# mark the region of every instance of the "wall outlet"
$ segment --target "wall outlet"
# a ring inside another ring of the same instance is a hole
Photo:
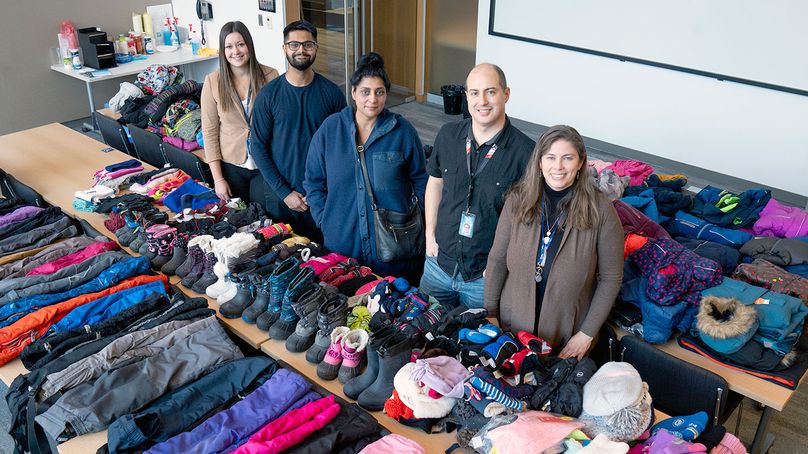
[[[272,17],[268,15],[267,15],[265,19],[265,23],[267,28],[270,30],[274,29],[273,28]]]

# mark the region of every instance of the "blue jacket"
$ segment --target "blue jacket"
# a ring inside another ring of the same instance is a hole
[[[328,117],[312,138],[306,164],[306,176],[303,184],[312,216],[324,235],[324,246],[347,256],[356,258],[362,263],[383,274],[386,267],[377,258],[371,205],[362,174],[356,142],[356,130],[353,107],[348,107]],[[414,194],[422,206],[427,178],[426,161],[421,142],[413,126],[401,116],[385,109],[379,116],[364,146],[369,180],[379,207],[406,213]]]
[[[48,334],[69,330],[83,326],[97,323],[103,321],[128,308],[142,301],[152,294],[156,293],[167,295],[163,281],[155,281],[149,283],[122,290],[82,305],[72,310],[63,318],[49,329]]]
[[[127,278],[137,275],[149,273],[151,266],[147,257],[132,257],[111,266],[93,279],[82,285],[60,293],[34,295],[16,300],[0,307],[0,328],[11,324],[27,314],[52,304],[64,301],[79,295],[96,292],[114,285]]]
[[[753,305],[757,312],[759,325],[758,329],[753,338],[768,348],[775,350],[778,354],[783,355],[791,351],[795,343],[801,335],[805,317],[808,313],[808,307],[798,298],[778,293],[740,281],[725,277],[720,285],[702,291],[703,296],[714,296],[728,298],[734,298],[746,305]]]
[[[720,227],[710,223],[693,215],[679,211],[671,223],[673,229],[681,235],[686,237],[712,241],[739,249],[745,243],[753,238],[753,235],[744,231]]]

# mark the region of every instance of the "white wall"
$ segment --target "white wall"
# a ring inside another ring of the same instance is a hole
[[[205,27],[207,46],[218,48],[218,39],[221,26],[227,22],[238,20],[243,22],[249,29],[255,44],[257,56],[261,63],[277,69],[280,73],[284,73],[286,69],[286,60],[282,49],[283,41],[283,29],[285,25],[284,1],[276,0],[276,13],[260,11],[256,0],[224,0],[220,1],[212,0],[214,20],[206,22]],[[199,29],[199,21],[196,16],[195,8],[196,0],[173,0],[174,13],[177,17],[181,26],[186,28],[188,23],[192,23],[195,29]],[[258,26],[258,18],[259,14],[263,16],[264,20],[263,26]]]
[[[513,40],[488,35],[490,0],[478,0],[477,62],[492,62],[502,66],[512,91],[508,109],[510,115],[543,125],[570,124],[586,136],[802,195],[808,197],[808,97],[715,80],[704,77]]]
[[[24,3],[8,1],[1,3],[10,8],[0,15],[0,40],[3,44],[0,48],[0,135],[53,122],[62,122],[89,116],[89,106],[84,82],[51,70],[50,48],[58,46],[57,37],[61,21],[65,19],[72,20],[76,27],[100,26],[111,38],[132,28],[131,11],[144,11],[146,6],[161,3],[161,0],[129,0],[125,2],[102,0],[32,0]],[[97,109],[118,91],[120,82],[127,79],[116,79],[92,83]],[[12,11],[11,4],[17,5]]]

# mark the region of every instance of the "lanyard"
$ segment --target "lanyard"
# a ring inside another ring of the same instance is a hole
[[[472,170],[471,165],[471,159],[472,161],[471,152],[472,147],[471,144],[471,139],[467,137],[465,146],[467,170],[469,175],[469,185],[466,200],[466,212],[469,212],[471,198],[474,187],[474,180],[475,176],[482,172],[490,160],[494,155],[498,148],[498,143],[493,144],[475,170]]]
[[[541,241],[539,255],[536,265],[535,276],[536,283],[540,283],[544,278],[543,274],[550,245],[554,237],[562,215],[557,216],[555,222],[550,226],[546,205],[543,200],[542,205],[542,213],[540,225],[540,234],[543,229],[546,219],[547,229]]]
[[[245,119],[248,125],[250,124],[249,108],[251,96],[252,87],[251,84],[248,90],[248,95],[246,101],[246,105],[243,105],[243,110]],[[241,100],[238,101],[241,103]]]

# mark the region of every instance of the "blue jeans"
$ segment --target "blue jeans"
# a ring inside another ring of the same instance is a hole
[[[447,274],[438,264],[436,257],[426,256],[423,275],[420,282],[420,291],[435,297],[443,306],[455,307],[461,304],[469,308],[483,308],[484,277],[481,277],[468,282],[464,281],[457,267],[452,275]]]

